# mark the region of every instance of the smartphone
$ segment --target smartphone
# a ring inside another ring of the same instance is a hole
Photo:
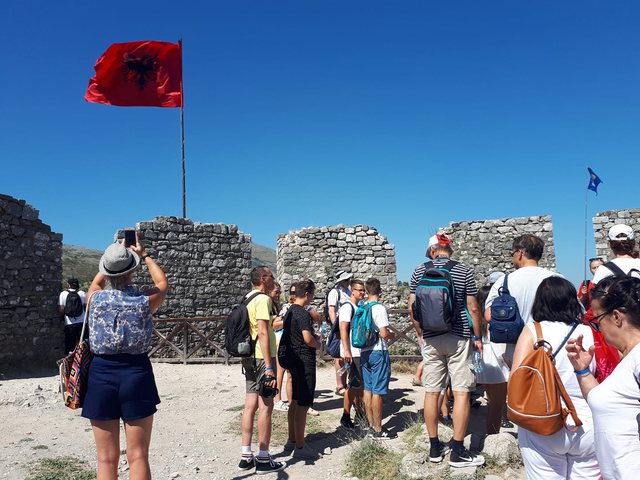
[[[125,247],[128,247],[132,245],[136,245],[136,234],[135,230],[125,230],[124,233],[124,238],[125,244],[124,242]]]

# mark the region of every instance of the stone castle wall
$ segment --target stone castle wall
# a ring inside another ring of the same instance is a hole
[[[349,226],[339,226],[311,227],[279,235],[277,241],[277,277],[285,292],[293,282],[308,278],[312,279],[316,284],[316,305],[324,303],[326,293],[334,284],[333,280],[336,272],[344,270],[363,280],[373,277],[379,278],[383,290],[382,301],[390,307],[398,303],[396,272],[395,247],[382,235],[375,228],[364,225]]]
[[[551,216],[531,216],[529,217],[509,218],[493,220],[465,221],[451,222],[443,231],[451,237],[454,254],[452,258],[463,263],[473,269],[478,286],[487,284],[486,276],[493,271],[500,271],[508,273],[514,270],[511,260],[511,251],[513,240],[517,237],[524,234],[533,234],[543,239],[545,245],[543,257],[540,262],[540,266],[554,271],[556,267],[555,251],[553,240],[553,229]]]
[[[167,276],[169,284],[169,294],[157,313],[157,317],[180,317],[211,316],[228,314],[232,308],[250,288],[251,252],[251,236],[238,231],[237,225],[201,223],[178,217],[156,217],[156,220],[139,222],[136,226],[145,249],[163,269]],[[145,266],[138,273],[136,284],[143,286],[154,285]],[[116,233],[116,238],[123,238],[123,229]]]
[[[226,315],[250,289],[251,253],[251,236],[239,231],[236,225],[201,223],[178,217],[157,217],[152,221],[139,222],[136,226],[145,250],[165,272],[169,283],[169,294],[155,315],[160,318],[204,317]],[[197,328],[206,336],[222,347],[224,343],[224,322],[218,321],[197,322]],[[179,346],[183,345],[185,332],[182,324],[159,322],[157,326],[158,331]],[[139,287],[152,287],[153,283],[147,269],[144,265],[137,274],[136,283]],[[157,358],[174,358],[178,352],[164,345],[153,356]],[[217,356],[209,346],[204,346],[189,355],[197,358]],[[202,337],[193,330],[189,330],[189,349],[202,344]],[[116,233],[116,238],[122,238],[125,234],[121,230]],[[154,338],[154,347],[158,339]]]
[[[610,260],[615,257],[608,246],[607,234],[609,229],[615,224],[619,223],[623,223],[631,226],[635,233],[636,239],[640,239],[640,209],[628,209],[624,210],[613,210],[600,212],[592,219],[593,223],[596,252],[596,255]]]
[[[58,312],[58,299],[62,284],[62,235],[51,231],[50,227],[40,221],[38,211],[24,201],[0,194],[0,365],[8,365],[25,362],[40,365],[55,366],[55,361],[64,355],[64,344],[63,323]]]

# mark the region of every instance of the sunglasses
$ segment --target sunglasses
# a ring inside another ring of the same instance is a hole
[[[353,289],[353,291],[364,293],[365,291],[365,289]]]
[[[600,332],[600,328],[599,325],[600,319],[614,312],[612,311],[605,311],[605,312],[601,314],[594,317],[588,322],[593,329],[598,332]]]

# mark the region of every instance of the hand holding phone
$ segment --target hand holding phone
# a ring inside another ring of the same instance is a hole
[[[134,246],[137,244],[136,238],[136,234],[135,230],[125,230],[124,233],[124,245],[125,247]]]

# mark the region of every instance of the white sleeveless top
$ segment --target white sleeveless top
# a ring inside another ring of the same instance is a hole
[[[551,345],[555,355],[555,366],[568,394],[573,402],[580,420],[585,424],[592,424],[592,416],[591,411],[581,392],[575,373],[574,369],[567,356],[567,352],[564,345],[559,351],[560,345],[574,326],[559,322],[542,321],[540,323],[544,340]],[[576,338],[582,334],[583,336],[583,346],[587,351],[594,343],[591,329],[588,325],[579,324],[569,338]],[[530,330],[535,344],[537,337],[534,323],[532,322],[525,326]],[[590,371],[595,373],[595,357],[590,364]],[[570,415],[567,419],[567,425],[573,426],[573,420]]]

